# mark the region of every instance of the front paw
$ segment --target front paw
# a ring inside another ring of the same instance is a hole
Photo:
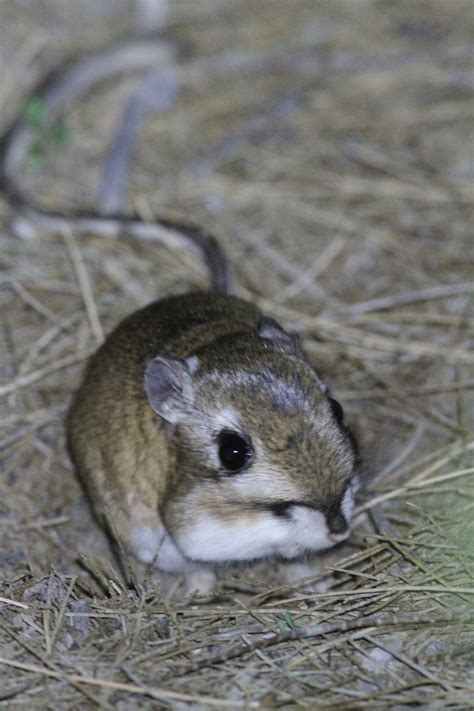
[[[216,582],[216,575],[212,570],[204,569],[195,570],[186,574],[185,579],[185,593],[187,596],[194,593],[201,594],[210,594],[215,590]]]
[[[305,590],[317,592],[325,592],[328,588],[327,580],[324,578],[318,580],[324,569],[324,567],[319,559],[314,559],[309,562],[296,561],[282,563],[279,567],[279,576],[283,582],[293,588],[303,587]]]

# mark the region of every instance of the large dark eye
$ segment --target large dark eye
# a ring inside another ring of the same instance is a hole
[[[219,434],[218,441],[218,452],[220,461],[223,467],[230,472],[235,473],[241,470],[250,459],[252,451],[247,441],[240,435],[231,431],[224,430]]]
[[[332,413],[335,419],[340,423],[343,421],[344,414],[343,409],[341,405],[337,400],[330,398],[329,400],[329,404],[331,408]]]

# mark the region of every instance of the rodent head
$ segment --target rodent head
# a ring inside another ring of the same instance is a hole
[[[324,550],[347,538],[354,505],[356,452],[350,432],[343,423],[342,407],[328,396],[327,389],[308,362],[297,344],[271,319],[263,317],[256,332],[232,334],[221,338],[186,360],[157,357],[148,364],[145,376],[145,390],[153,410],[172,425],[171,444],[174,448],[175,466],[170,475],[166,497],[160,511],[169,534],[186,557],[203,562],[249,561],[273,555],[294,558],[308,552]]]

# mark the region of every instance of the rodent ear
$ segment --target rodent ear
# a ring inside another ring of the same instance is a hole
[[[276,320],[269,316],[263,315],[259,320],[257,328],[259,336],[266,339],[277,341],[281,343],[295,348],[296,346],[295,340],[284,330]]]
[[[151,360],[146,367],[144,378],[144,387],[149,402],[152,408],[157,414],[170,423],[177,423],[182,415],[185,403],[192,401],[193,393],[192,375],[187,361],[178,359],[168,358],[158,356]]]

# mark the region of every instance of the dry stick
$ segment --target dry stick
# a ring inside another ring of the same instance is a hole
[[[407,560],[414,566],[418,568],[426,575],[433,573],[432,578],[435,581],[439,584],[444,586],[449,587],[449,582],[442,576],[436,574],[436,571],[430,571],[428,566],[405,549],[400,543],[401,542],[389,537],[387,539],[391,546],[397,550],[399,554]],[[468,596],[460,595],[461,599],[465,601],[469,600]]]
[[[50,411],[42,417],[39,417],[33,422],[15,430],[11,435],[1,440],[0,441],[0,451],[4,450],[26,435],[33,433],[50,423],[55,418],[66,410],[68,406],[67,404],[60,404],[62,405],[50,409]]]
[[[260,235],[256,240],[254,235],[247,235],[243,230],[239,235],[239,239],[246,243],[261,256],[269,260],[276,271],[291,280],[292,283],[298,280],[301,276],[301,271],[284,257],[279,251],[267,243],[265,237]],[[337,299],[329,294],[319,285],[314,283],[304,284],[304,290],[308,295],[336,308],[341,307],[341,302]]]
[[[180,647],[176,647],[160,655],[161,650],[157,645],[153,650],[141,654],[135,657],[132,661],[135,666],[151,660],[156,656],[160,656],[159,661],[162,663],[165,659],[169,659],[175,656],[181,655],[185,653],[191,652],[197,649],[201,649],[206,646],[215,646],[215,638],[211,641],[199,641],[198,643],[194,642]],[[219,615],[202,626],[193,629],[193,635],[212,625],[217,624],[222,621],[223,615]],[[173,641],[170,639],[162,640],[160,644],[169,644]],[[150,624],[155,625],[153,620]]]
[[[0,385],[0,396],[12,393],[19,389],[23,388],[57,371],[79,362],[88,358],[91,354],[91,350],[85,350],[73,355],[61,358],[48,365],[26,374],[17,378],[5,385]]]
[[[64,227],[62,230],[62,235],[71,258],[78,281],[92,332],[98,345],[102,343],[104,339],[104,335],[93,293],[90,281],[88,275],[80,250],[74,237],[71,229]]]
[[[317,332],[319,336],[323,336],[329,343],[345,347],[345,351],[356,348],[363,349],[365,354],[368,350],[372,351],[372,357],[376,353],[386,354],[401,353],[418,356],[425,355],[436,358],[445,357],[453,357],[467,364],[472,364],[474,360],[474,354],[467,349],[449,348],[443,345],[420,341],[412,341],[404,342],[386,337],[372,334],[366,335],[360,333],[355,327],[347,326],[339,320],[333,320],[320,316],[309,316],[296,309],[281,305],[272,300],[259,297],[255,299],[261,308],[292,322],[301,324],[309,329]],[[311,343],[307,343],[307,348],[311,349]]]
[[[31,368],[37,356],[62,332],[67,330],[67,328],[82,318],[82,314],[75,312],[73,315],[63,319],[56,325],[44,332],[30,347],[24,359],[21,363],[18,369],[18,375],[24,375]]]
[[[445,314],[432,311],[405,311],[403,310],[386,312],[370,312],[361,316],[351,317],[350,322],[357,325],[374,324],[379,326],[380,324],[394,326],[426,325],[433,326],[465,326],[470,328],[474,326],[474,319],[466,315],[466,308],[461,312]]]
[[[32,522],[22,525],[16,525],[13,530],[20,531],[34,530],[38,530],[44,528],[52,527],[70,522],[71,520],[70,516],[58,516],[53,518],[40,520]]]
[[[474,380],[468,379],[454,381],[445,385],[435,386],[424,386],[417,388],[413,388],[407,395],[414,397],[421,395],[432,395],[445,394],[459,391],[463,392],[474,388]],[[365,390],[342,390],[338,391],[339,396],[343,401],[354,400],[360,400],[385,398],[387,393],[384,389],[373,388]]]
[[[279,604],[281,608],[288,604],[293,604],[315,599],[334,598],[365,597],[369,599],[382,595],[414,593],[453,594],[451,595],[474,595],[474,588],[453,586],[448,588],[432,585],[419,585],[399,584],[401,585],[384,586],[369,588],[346,589],[338,590],[331,590],[324,592],[317,592],[309,594],[303,594],[279,600]]]
[[[408,442],[398,454],[380,471],[371,480],[371,485],[379,481],[382,481],[391,473],[398,470],[401,465],[410,455],[418,445],[422,438],[426,428],[426,423],[422,421],[414,428],[414,432]],[[368,514],[377,533],[381,533],[385,532],[395,538],[399,536],[398,532],[388,521],[382,507],[375,505],[368,510]]]
[[[336,708],[333,703],[325,706],[331,709],[337,708],[340,711],[354,711],[354,709],[362,709],[366,711],[371,708],[378,711],[382,708],[390,709],[401,708],[403,698],[403,708],[411,708],[420,707],[420,699],[425,698],[426,700],[425,708],[447,708],[466,709],[471,708],[470,700],[464,702],[462,708],[458,702],[458,696],[453,699],[453,706],[450,705],[450,701],[449,692],[445,692],[440,695],[431,695],[427,698],[421,696],[418,690],[423,687],[439,686],[437,683],[424,679],[417,682],[412,682],[405,684],[399,682],[397,686],[390,688],[384,687],[379,691],[366,694],[361,694],[357,696],[357,707],[354,699],[345,702],[339,701]],[[404,694],[408,691],[413,691],[415,692],[411,697]],[[467,687],[460,687],[457,684],[457,689],[461,688],[463,692]],[[473,691],[471,686],[468,691]],[[438,701],[438,705],[433,705]]]
[[[255,702],[246,703],[205,696],[200,696],[176,692],[162,688],[133,684],[121,683],[95,677],[84,676],[77,674],[68,674],[52,670],[38,665],[22,663],[15,660],[0,657],[0,664],[58,679],[62,679],[79,688],[84,694],[86,690],[81,688],[82,684],[89,685],[146,696],[159,701],[179,701],[203,704],[220,708],[257,708],[260,706]],[[91,698],[97,703],[97,699]]]
[[[36,526],[32,523],[19,527],[19,531],[32,529],[34,528],[47,542],[60,550],[63,556],[71,563],[76,563],[82,566],[93,580],[97,583],[99,588],[108,594],[110,590],[107,580],[104,575],[105,583],[105,587],[101,588],[100,581],[97,581],[97,575],[93,568],[91,568],[92,564],[86,565],[81,559],[81,554],[74,553],[70,546],[66,545],[49,531],[49,526],[42,525],[44,522],[38,521]],[[26,512],[33,518],[38,515],[36,510],[31,509],[32,503],[30,499],[25,496],[15,499],[15,504],[10,501],[10,506],[20,520],[24,518]],[[92,589],[87,580],[79,576],[77,583],[88,596],[93,597],[97,594],[96,589]],[[0,496],[5,496],[7,491],[7,487],[3,485],[0,479]]]
[[[55,314],[34,297],[17,281],[13,281],[11,285],[12,289],[21,299],[38,313],[46,318],[57,326],[61,321],[60,317]]]
[[[459,435],[459,427],[438,412],[434,411],[418,400],[415,405],[410,397],[410,393],[400,387],[399,383],[394,382],[391,378],[383,377],[372,367],[365,363],[363,367],[367,373],[379,383],[387,389],[387,394],[393,397],[401,404],[403,408],[409,410],[411,406],[417,414],[421,413],[429,422],[430,418],[434,423],[440,424],[443,428],[447,428]]]
[[[372,687],[374,686],[374,680],[369,676],[370,672],[370,656],[366,649],[362,648],[358,643],[358,639],[353,638],[348,640],[347,649],[341,647],[340,653],[348,663],[353,673],[353,678],[356,682],[357,688],[361,685]],[[348,696],[350,699],[361,697],[363,692],[345,688],[337,684],[333,690],[336,694],[340,695],[343,709],[348,702],[341,699]],[[386,678],[391,680],[400,683],[400,677],[389,668],[385,668],[385,672]],[[363,659],[369,659],[368,669],[364,668]]]
[[[6,427],[19,424],[20,423],[35,423],[37,419],[43,417],[48,414],[52,413],[55,409],[54,407],[48,408],[40,407],[40,408],[26,412],[21,412],[0,418],[0,427]]]
[[[0,604],[4,604],[8,605],[22,609],[27,610],[29,609],[29,605],[23,603],[18,601],[12,600],[12,599],[0,596]]]
[[[397,455],[384,467],[377,474],[371,481],[371,485],[378,481],[383,481],[385,477],[392,473],[393,471],[398,470],[401,465],[411,454],[420,442],[424,434],[426,427],[425,423],[422,420],[414,429],[413,435],[409,439],[407,443]]]
[[[161,654],[160,655],[161,649],[155,649],[132,660],[134,665],[140,664],[144,661],[148,661],[154,657],[159,656],[159,661],[160,665],[167,661],[176,657],[185,655],[189,656],[189,653],[209,647],[214,647],[216,644],[215,640],[206,641],[195,641],[191,643],[181,645]],[[129,667],[123,664],[122,663],[121,667],[127,675],[129,672]],[[171,640],[167,640],[168,643]]]
[[[474,353],[466,347],[451,347],[444,344],[415,340],[404,341],[373,333],[365,334],[353,326],[348,326],[340,321],[332,320],[319,316],[316,318],[301,320],[302,324],[309,321],[311,327],[320,331],[326,340],[350,346],[357,346],[369,350],[380,351],[384,353],[400,353],[417,356],[430,356],[438,359],[442,357],[455,359],[461,363],[470,364],[474,363]]]
[[[377,299],[372,299],[369,301],[362,301],[349,307],[346,313],[352,316],[359,316],[374,311],[383,311],[395,307],[418,303],[424,301],[431,301],[434,299],[444,299],[454,296],[461,296],[465,294],[474,294],[474,285],[470,282],[466,282],[462,284],[444,284],[437,286],[432,286],[427,289],[421,289],[414,291],[406,291],[401,294],[395,294],[392,296],[383,296]]]
[[[464,476],[474,474],[474,468],[467,468],[429,479],[425,479],[421,481],[413,481],[408,483],[404,486],[373,498],[359,507],[357,509],[357,513],[361,513],[371,508],[381,502],[389,499],[396,498],[406,494],[411,491],[428,488],[430,485],[452,480]]]
[[[314,283],[319,276],[325,271],[332,262],[341,252],[345,248],[347,241],[340,237],[335,237],[306,271],[302,272],[299,277],[295,279],[275,297],[275,303],[282,303],[295,296],[309,284]]]
[[[413,475],[411,481],[414,482],[424,479],[443,468],[447,464],[474,448],[474,440],[466,443],[463,439],[459,439],[447,445],[441,447],[420,458],[412,464],[397,472],[399,479],[403,480],[411,473],[422,467],[426,467],[417,474]],[[390,474],[387,478],[391,478]]]
[[[0,690],[0,702],[4,702],[15,698],[30,690],[35,680],[33,677],[32,679],[23,684],[19,685],[14,679],[10,687],[6,684],[4,688]]]
[[[463,441],[459,442],[461,443],[455,442],[450,453],[448,448],[448,455],[440,459],[435,459],[433,464],[413,477],[410,483],[417,483],[427,479],[432,474],[437,471],[457,457],[461,456],[474,449],[474,439],[467,442]],[[442,452],[444,448],[438,451]],[[428,455],[427,460],[429,461]]]
[[[336,192],[345,196],[356,197],[370,195],[372,199],[375,196],[394,198],[426,203],[426,202],[443,204],[457,202],[472,204],[473,198],[471,185],[456,185],[455,194],[439,185],[434,185],[427,182],[415,185],[413,183],[409,184],[403,179],[398,179],[394,177],[385,177],[381,175],[376,179],[353,175],[337,175],[329,170],[324,170],[319,165],[318,174],[328,193],[334,195]],[[300,189],[304,195],[303,185]]]
[[[352,641],[365,637],[368,632],[375,631],[375,627],[368,627],[370,628],[359,629],[336,635],[335,637],[327,641],[323,639],[320,645],[316,646],[308,647],[308,655],[305,656],[310,659],[316,657],[323,659],[323,655],[327,652],[339,647],[349,646]]]
[[[43,632],[45,641],[46,653],[46,658],[49,658],[51,653],[49,624],[51,613],[51,590],[52,580],[54,573],[51,572],[48,578],[47,594],[46,603],[46,609],[43,609],[41,614],[43,627]]]
[[[59,611],[57,619],[54,628],[50,637],[50,647],[49,651],[48,656],[53,652],[62,623],[64,616],[65,611],[74,587],[77,581],[77,577],[75,574],[72,578],[67,589]]]
[[[402,615],[395,615],[388,613],[380,613],[363,618],[346,621],[340,621],[333,623],[318,623],[304,628],[292,630],[284,633],[275,633],[270,636],[250,642],[239,642],[228,649],[187,665],[180,670],[174,670],[167,678],[173,678],[186,675],[214,665],[221,664],[254,651],[268,648],[283,643],[290,642],[302,639],[319,637],[331,634],[339,634],[345,632],[375,628],[390,628],[402,625],[427,625],[431,627],[455,622],[464,624],[474,624],[474,613],[468,613],[464,615],[457,615],[453,614],[449,616],[420,618],[419,613],[413,613]],[[470,592],[474,593],[474,589]]]
[[[18,643],[24,649],[37,659],[47,666],[47,668],[37,667],[37,670],[44,668],[44,672],[49,676],[57,678],[66,679],[75,688],[89,700],[98,706],[106,709],[110,711],[112,707],[108,704],[98,699],[89,691],[83,688],[72,679],[68,679],[66,674],[59,671],[57,665],[50,660],[44,657],[20,637],[14,630],[10,629],[10,626],[4,622],[0,621],[0,627]],[[0,657],[0,662],[18,668],[32,667],[36,665],[28,665],[6,659]]]
[[[254,596],[251,601],[255,607],[264,603],[267,598],[283,591],[287,592],[289,588],[294,589],[317,581],[322,580],[331,575],[330,570],[326,569],[324,571],[320,571],[292,582],[291,584],[278,585]],[[346,566],[360,563],[368,558],[371,559],[380,553],[387,550],[389,546],[385,542],[374,545],[369,549],[365,549],[361,552],[350,555],[341,560],[341,564]]]
[[[453,690],[452,689],[451,685],[440,679],[434,675],[427,669],[426,669],[405,655],[398,651],[394,650],[378,641],[368,634],[364,636],[366,640],[375,647],[377,647],[391,655],[391,656],[405,665],[431,681],[432,682],[439,685],[447,691]]]
[[[397,543],[412,547],[417,547],[426,548],[429,550],[433,550],[456,551],[456,544],[441,544],[435,541],[418,540],[415,538],[408,538],[400,536],[396,538]],[[371,539],[381,540],[389,542],[393,539],[385,534],[368,533],[364,533],[364,538]],[[469,508],[474,508],[474,502],[469,505]],[[426,529],[420,532],[426,532]]]

